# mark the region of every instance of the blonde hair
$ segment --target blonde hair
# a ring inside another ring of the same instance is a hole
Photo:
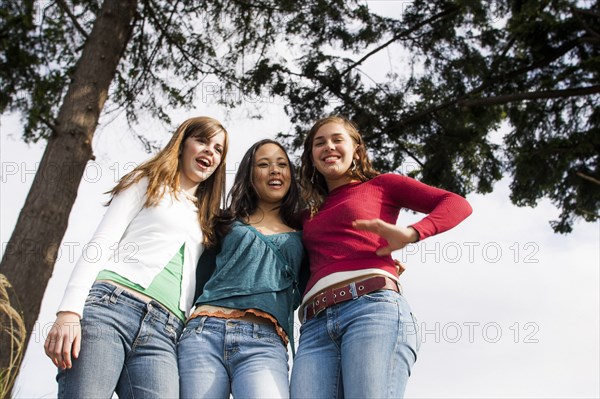
[[[315,167],[312,158],[312,150],[314,138],[319,129],[325,125],[330,123],[341,124],[349,135],[357,145],[356,152],[357,159],[356,166],[349,169],[348,172],[352,178],[365,182],[380,174],[380,173],[373,168],[368,156],[367,151],[361,136],[355,124],[344,117],[335,115],[320,119],[312,126],[305,139],[303,152],[301,156],[300,182],[303,205],[309,208],[311,217],[316,214],[328,194],[328,189],[325,179]]]
[[[177,198],[177,193],[180,189],[179,162],[184,143],[189,137],[197,137],[209,139],[220,133],[224,133],[225,137],[221,162],[209,178],[199,184],[195,194],[198,201],[198,216],[201,229],[203,233],[203,244],[209,247],[216,243],[216,238],[214,230],[216,219],[225,196],[226,168],[226,157],[228,146],[228,136],[227,132],[220,122],[210,117],[195,117],[184,121],[178,128],[167,145],[154,156],[141,164],[120,179],[119,183],[110,191],[111,199],[122,191],[144,178],[148,178],[148,185],[144,207],[156,206],[168,190]]]

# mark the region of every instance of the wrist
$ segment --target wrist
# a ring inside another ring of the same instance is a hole
[[[81,316],[77,313],[73,311],[58,311],[56,314],[57,317],[61,316],[66,317],[77,317],[77,319],[81,319]]]
[[[412,226],[408,226],[408,228],[411,232],[411,243],[415,243],[419,241],[420,237],[420,235],[418,231]]]

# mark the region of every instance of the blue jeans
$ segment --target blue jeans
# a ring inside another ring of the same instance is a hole
[[[420,339],[415,320],[403,295],[390,290],[379,290],[330,307],[306,322],[301,326],[299,347],[293,365],[291,379],[291,398],[402,398],[412,366],[416,360]]]
[[[179,341],[178,349],[181,398],[219,398],[228,399],[230,394],[235,398],[289,398],[288,363],[287,349],[276,332],[274,325],[254,323],[237,319],[225,319],[202,316],[189,321]]]
[[[59,370],[57,380],[59,385],[58,398],[111,398],[115,391],[120,399],[131,398],[177,398],[179,394],[176,343],[179,336],[183,329],[183,322],[156,302],[146,303],[120,288],[104,282],[97,282],[93,286],[86,301],[81,322],[82,328],[82,344],[79,358],[74,360],[72,369]]]

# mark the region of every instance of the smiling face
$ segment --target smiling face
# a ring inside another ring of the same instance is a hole
[[[179,168],[180,176],[180,185],[182,189],[192,194],[200,183],[209,178],[221,162],[225,144],[225,133],[219,132],[211,137],[195,136],[188,137],[184,142],[180,158],[180,164]]]
[[[352,180],[349,170],[351,168],[353,159],[357,159],[356,149],[358,145],[350,135],[342,123],[327,123],[318,130],[313,138],[311,155],[314,166],[323,176],[326,180],[329,191],[333,189],[349,182]]]
[[[277,144],[267,143],[258,148],[255,154],[252,174],[253,186],[256,192],[258,198],[259,206],[269,204],[277,205],[280,204],[290,188],[291,181],[291,177],[289,161],[285,152]]]

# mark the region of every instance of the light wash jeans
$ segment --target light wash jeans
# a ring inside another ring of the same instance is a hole
[[[145,303],[122,289],[105,282],[97,282],[93,286],[87,299],[81,323],[82,327],[82,345],[79,358],[74,360],[72,369],[58,371],[57,380],[59,385],[58,398],[111,398],[115,391],[120,399],[137,398],[177,398],[179,394],[176,348],[176,342],[184,326],[183,322],[156,302]]]
[[[420,339],[416,323],[408,304],[402,295],[390,290],[379,290],[327,308],[318,315],[303,324],[300,331],[300,339],[298,351],[294,359],[291,378],[291,398],[379,398],[403,398],[411,368],[416,360]]]
[[[276,332],[274,325],[254,323],[248,321],[201,316],[190,320],[181,336],[178,347],[181,398],[216,398],[228,399],[231,393],[235,399],[246,398],[289,398],[288,363],[287,349]]]

